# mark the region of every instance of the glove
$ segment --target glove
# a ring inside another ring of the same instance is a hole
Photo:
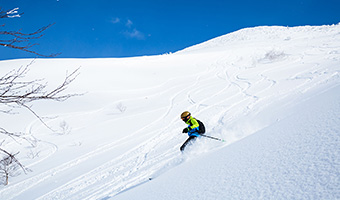
[[[184,128],[182,132],[183,133],[188,133],[188,129],[186,128]]]

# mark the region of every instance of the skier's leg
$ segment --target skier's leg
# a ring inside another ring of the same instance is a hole
[[[190,136],[183,144],[180,148],[181,151],[183,151],[188,144],[196,139],[196,137],[194,136]]]

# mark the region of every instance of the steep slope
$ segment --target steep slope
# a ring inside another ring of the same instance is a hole
[[[111,199],[119,200],[132,199],[160,199],[164,200],[181,199],[275,199],[340,199],[339,185],[340,159],[340,152],[339,148],[340,142],[340,120],[338,116],[340,112],[340,85],[324,93],[319,94],[290,108],[291,115],[265,128],[246,138],[219,150],[203,155],[172,169],[157,179],[152,180],[141,186],[125,192]]]
[[[204,153],[215,152],[219,149],[228,149],[230,145],[289,116],[294,111],[288,108],[294,107],[297,103],[339,84],[340,44],[340,25],[331,26],[286,28],[282,27],[259,27],[242,30],[170,55],[116,59],[38,59],[34,61],[27,78],[46,78],[50,85],[56,85],[66,72],[80,67],[80,74],[68,92],[86,93],[82,96],[73,98],[65,102],[42,102],[33,106],[37,113],[43,116],[46,123],[56,131],[52,132],[26,110],[17,110],[21,114],[15,116],[1,115],[0,121],[6,123],[6,128],[15,131],[25,131],[31,136],[33,143],[17,142],[7,139],[3,144],[7,149],[20,150],[21,161],[33,171],[27,174],[11,178],[9,186],[0,188],[0,199],[107,199],[148,181],[150,177],[156,178],[175,166],[190,162],[191,156],[200,158]],[[194,116],[206,123],[207,134],[226,139],[226,144],[208,140],[202,140],[183,157],[178,150],[187,137],[181,131],[185,125],[178,117],[183,110],[190,110]],[[31,60],[0,61],[0,72],[4,74],[14,67],[26,66]]]

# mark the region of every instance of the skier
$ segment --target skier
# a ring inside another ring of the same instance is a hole
[[[188,133],[189,138],[186,140],[180,148],[180,149],[182,152],[189,143],[194,141],[198,137],[205,132],[205,128],[202,122],[192,117],[190,112],[186,111],[181,114],[181,118],[188,126],[188,127],[183,129],[182,133]]]

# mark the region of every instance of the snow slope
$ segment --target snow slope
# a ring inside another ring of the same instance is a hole
[[[5,140],[3,146],[14,151],[20,150],[19,158],[32,172],[11,178],[9,186],[0,186],[0,199],[106,199],[133,198],[150,195],[151,199],[159,199],[157,195],[151,196],[151,191],[167,199],[224,199],[228,197],[243,199],[269,198],[275,193],[278,198],[286,199],[295,196],[299,199],[312,197],[326,199],[330,197],[339,198],[339,152],[336,148],[339,144],[339,112],[340,28],[340,24],[331,26],[279,27],[259,27],[244,29],[171,54],[155,56],[112,59],[38,59],[30,66],[29,79],[45,78],[52,87],[61,82],[66,73],[80,67],[80,74],[67,92],[86,93],[64,102],[42,102],[32,105],[36,112],[45,117],[45,121],[54,131],[47,128],[27,110],[17,110],[21,115],[0,115],[1,126],[14,131],[26,131],[32,142]],[[182,156],[178,149],[187,137],[180,131],[186,126],[178,117],[186,109],[206,124],[208,135],[223,138],[228,142],[224,143],[202,138]],[[11,69],[30,64],[31,60],[9,60],[0,62],[0,73],[5,74]],[[309,183],[319,176],[323,180],[315,184]],[[201,187],[207,189],[195,193],[191,191]],[[328,186],[323,179],[330,179]],[[308,179],[307,172],[313,175]]]
[[[319,94],[294,106],[291,115],[263,129],[244,139],[216,151],[210,152],[174,168],[158,178],[132,190],[123,193],[112,199],[118,200],[139,199],[160,199],[164,200],[181,199],[289,199],[340,199],[340,148],[339,134],[340,130],[340,85],[324,93]]]

